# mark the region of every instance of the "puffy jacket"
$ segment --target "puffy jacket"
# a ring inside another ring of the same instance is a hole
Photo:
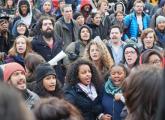
[[[135,38],[137,39],[139,35],[139,27],[135,13],[136,12],[134,12],[130,13],[131,14],[125,16],[124,19],[124,25],[125,31],[124,36],[124,40],[131,38]],[[144,13],[142,15],[143,29],[143,30],[149,27],[150,21],[150,16]]]

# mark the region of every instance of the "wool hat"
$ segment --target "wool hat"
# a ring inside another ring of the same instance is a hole
[[[130,47],[134,49],[136,51],[137,55],[138,56],[135,64],[138,64],[139,60],[140,51],[137,45],[133,43],[129,43],[125,45],[123,50],[123,54],[124,58],[123,56],[123,62],[125,62],[126,61],[125,56],[125,52],[126,48]]]
[[[83,16],[81,12],[75,12],[73,16],[73,19],[76,20],[79,16]]]
[[[22,65],[19,64],[15,62],[13,62],[5,64],[4,69],[4,73],[3,71],[4,77],[4,81],[8,81],[10,77],[13,73],[17,71],[22,71],[25,75],[25,70]]]
[[[0,19],[4,19],[9,20],[10,17],[6,14],[2,14],[1,12],[0,17]]]
[[[165,17],[163,16],[158,16],[156,19],[156,25],[160,23],[161,22],[165,22]]]
[[[38,65],[35,70],[35,78],[36,82],[39,82],[43,80],[43,78],[49,75],[55,75],[56,77],[56,74],[54,69],[51,65],[50,67],[50,64],[46,63],[42,63]]]
[[[139,56],[140,52],[140,51],[137,45],[132,43],[127,43],[129,44],[125,45],[123,50],[125,53],[125,49],[129,47],[133,48],[137,53]]]

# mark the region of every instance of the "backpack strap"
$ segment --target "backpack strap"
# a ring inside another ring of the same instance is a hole
[[[80,52],[80,42],[76,42],[75,45],[75,52],[78,56]]]

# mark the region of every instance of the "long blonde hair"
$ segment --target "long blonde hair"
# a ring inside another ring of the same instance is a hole
[[[23,56],[23,57],[27,57],[25,56],[30,52],[32,52],[32,49],[30,41],[27,37],[23,35],[19,35],[15,40],[12,47],[11,48],[8,53],[9,56],[16,56],[18,53],[16,47],[16,43],[19,38],[21,38],[25,39],[26,43],[26,50]]]

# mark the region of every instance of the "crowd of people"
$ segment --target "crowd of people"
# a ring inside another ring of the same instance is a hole
[[[165,120],[164,93],[163,95],[165,74],[164,68],[165,66],[165,0],[86,0],[0,0],[0,99],[0,117],[4,120],[84,120]]]

